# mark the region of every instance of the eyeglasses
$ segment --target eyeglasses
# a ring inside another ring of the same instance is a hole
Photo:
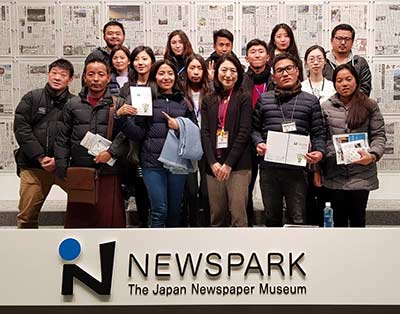
[[[348,42],[352,41],[352,38],[350,37],[339,37],[335,36],[334,39],[338,42],[343,42],[343,41],[347,43]]]
[[[275,74],[279,75],[283,75],[283,74],[286,70],[287,74],[292,74],[296,70],[296,66],[292,64],[293,65],[289,65],[285,67],[277,68],[276,68],[274,72],[275,72]]]
[[[322,63],[324,62],[324,58],[323,57],[319,57],[315,58],[313,57],[311,57],[307,59],[309,61],[307,62],[314,63],[316,60],[318,63]]]

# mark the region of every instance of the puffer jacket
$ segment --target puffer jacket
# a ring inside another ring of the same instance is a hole
[[[347,64],[351,65],[355,68],[360,80],[360,91],[364,93],[365,95],[370,96],[371,90],[371,81],[372,79],[370,69],[368,63],[365,58],[360,56],[351,54],[349,60]],[[332,80],[333,73],[336,67],[338,66],[334,57],[331,52],[327,54],[327,62],[324,67],[323,72],[323,76],[329,80]]]
[[[351,164],[347,165],[337,165],[335,150],[331,135],[366,132],[368,135],[368,139],[370,148],[369,152],[375,154],[378,160],[383,156],[386,140],[384,120],[377,104],[373,101],[374,105],[370,111],[369,117],[358,129],[348,129],[346,121],[348,111],[336,94],[322,104],[323,115],[326,126],[328,152],[322,166],[324,177],[323,185],[332,189],[355,190],[374,190],[378,188],[378,183],[376,162],[366,165]]]
[[[101,175],[110,175],[119,174],[118,157],[122,156],[122,152],[119,143],[114,142],[108,150],[117,160],[113,167],[106,164],[98,164],[94,163],[94,156],[90,155],[87,149],[79,144],[88,131],[94,134],[98,134],[106,138],[110,112],[110,108],[113,104],[113,99],[108,90],[101,101],[94,107],[87,101],[87,87],[82,92],[71,100],[65,107],[63,114],[64,118],[64,122],[55,146],[56,172],[60,178],[65,178],[67,167],[71,166],[90,167],[99,169]],[[113,140],[118,132],[114,123],[112,138]],[[118,98],[116,102],[123,102],[123,98]]]
[[[63,115],[62,113],[64,106],[74,95],[69,92],[68,87],[61,95],[57,96],[55,91],[47,84],[44,88],[33,90],[23,96],[15,111],[14,128],[14,134],[20,148],[16,156],[17,163],[18,167],[35,168],[42,168],[36,158],[47,156],[54,157],[54,144],[62,124]]]
[[[282,132],[282,124],[284,120],[282,115],[282,111],[287,122],[290,122],[293,113],[293,122],[295,122],[297,130],[292,133],[304,135],[310,135],[311,147],[311,151],[320,151],[324,156],[326,152],[326,136],[322,118],[321,109],[318,99],[314,96],[305,92],[301,92],[282,104],[280,104],[274,94],[274,90],[262,94],[259,98],[253,113],[252,130],[251,136],[254,146],[262,142],[266,142],[268,131],[273,131]],[[294,169],[295,166],[267,162],[262,159],[261,167],[268,165],[281,168],[287,168]]]
[[[170,95],[158,94],[154,100],[153,98],[153,116],[149,117],[142,117],[138,116],[134,117],[126,117],[124,116],[116,120],[117,123],[124,134],[130,139],[141,144],[141,156],[140,156],[142,168],[162,168],[163,164],[158,160],[169,130],[167,120],[162,113],[163,111],[173,118],[180,117],[185,117],[190,118],[194,123],[196,120],[193,111],[189,109],[188,104],[181,92],[176,92]]]

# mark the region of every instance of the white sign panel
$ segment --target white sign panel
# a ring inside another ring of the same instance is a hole
[[[306,229],[229,228],[198,229],[140,230],[0,230],[0,244],[3,253],[0,262],[0,305],[99,305],[238,304],[400,304],[400,273],[398,269],[400,250],[394,245],[400,237],[400,228],[376,229]]]

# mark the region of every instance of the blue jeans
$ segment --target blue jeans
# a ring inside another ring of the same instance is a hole
[[[181,205],[186,179],[186,175],[173,174],[165,168],[143,168],[143,177],[149,195],[151,206],[151,227],[155,228],[168,227],[176,227],[180,226],[181,218]]]

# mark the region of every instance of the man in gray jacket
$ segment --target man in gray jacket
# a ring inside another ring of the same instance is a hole
[[[347,63],[351,65],[355,68],[360,79],[360,91],[370,97],[371,89],[371,74],[369,66],[365,58],[358,55],[354,55],[352,52],[352,48],[355,37],[355,31],[351,25],[347,24],[338,24],[333,30],[331,34],[331,39],[332,51],[327,53],[327,62],[324,67],[323,74],[327,79],[332,80],[332,75],[334,70],[338,65]]]

